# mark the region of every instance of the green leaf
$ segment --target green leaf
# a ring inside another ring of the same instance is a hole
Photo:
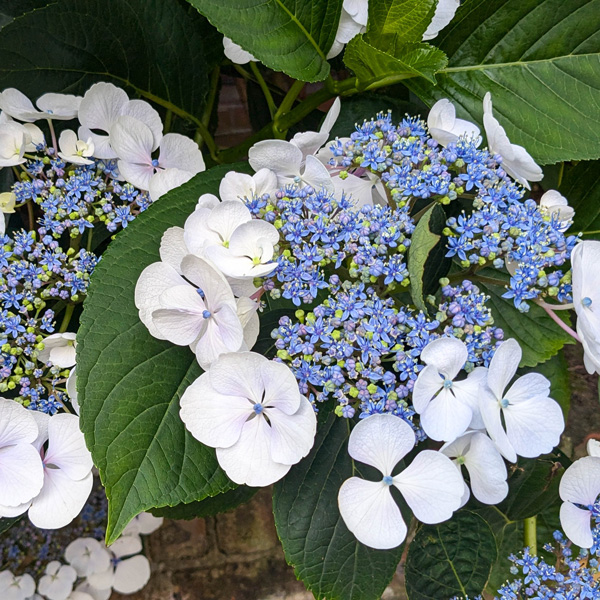
[[[511,142],[524,146],[539,163],[544,164],[567,160],[600,158],[600,38],[598,27],[599,0],[471,0],[460,7],[454,20],[436,39],[436,43],[449,57],[449,67],[436,75],[436,87],[423,79],[412,79],[406,83],[414,92],[430,105],[441,98],[448,98],[456,104],[458,116],[482,123],[482,98],[488,90],[492,93],[495,115],[506,130]]]
[[[199,117],[209,89],[210,72],[222,57],[220,36],[201,16],[176,0],[110,0],[110,10],[104,0],[57,0],[49,6],[24,14],[0,30],[0,89],[15,87],[35,99],[46,92],[84,93],[95,81],[107,81],[122,86],[187,118],[191,115]]]
[[[0,518],[0,534],[2,534],[9,530],[9,529],[23,518],[23,514],[13,518]]]
[[[536,372],[540,373],[549,379],[551,383],[550,393],[550,397],[557,401],[561,408],[566,421],[570,406],[572,393],[569,376],[568,364],[564,356],[563,350],[558,353],[547,361],[532,368],[521,369],[520,373]]]
[[[426,295],[436,289],[438,280],[446,274],[450,265],[451,261],[445,257],[445,246],[441,236],[441,232],[446,222],[446,216],[441,206],[436,203],[424,213],[418,222],[412,235],[408,258],[408,268],[411,285],[410,290],[414,304],[420,309],[427,313],[427,309],[424,299]]]
[[[188,183],[164,196],[120,233],[105,252],[93,275],[78,334],[77,381],[81,406],[81,426],[109,498],[107,541],[114,541],[130,519],[140,512],[154,508],[198,501],[235,487],[218,466],[214,450],[201,445],[188,433],[179,417],[179,400],[186,387],[202,373],[193,353],[186,347],[181,347],[153,338],[139,319],[134,302],[134,289],[140,273],[149,264],[158,260],[161,235],[169,226],[182,225],[194,209],[198,196],[209,192],[216,193],[221,179],[232,167],[227,165],[201,173]],[[248,171],[247,165],[234,165],[234,169]]]
[[[344,62],[356,75],[360,89],[365,89],[374,83],[389,79],[390,83],[413,77],[423,77],[435,84],[435,73],[446,66],[447,60],[444,53],[433,46],[421,42],[422,37],[434,14],[436,4],[435,0],[370,0],[369,5],[369,20],[366,34],[357,35],[347,45],[344,56]]]
[[[248,51],[268,67],[277,71],[281,71],[298,80],[310,82],[321,81],[327,77],[330,69],[326,56],[334,41],[341,12],[342,0],[304,0],[300,2],[292,0],[187,0],[221,32]]]
[[[452,597],[456,595],[473,597],[481,593],[484,589],[497,556],[496,542],[491,529],[484,519],[472,511],[460,510],[450,520],[438,525],[422,525],[409,547],[405,571],[408,596],[410,600],[435,600]]]
[[[3,1],[0,7],[0,29],[5,26],[16,18],[26,13],[36,9],[41,8],[53,3],[54,0],[3,0]]]
[[[564,469],[556,457],[549,455],[535,459],[520,458],[516,464],[512,465],[508,480],[509,488],[509,493],[506,499],[498,505],[498,510],[505,514],[507,518],[513,521],[520,520],[535,516],[547,508],[560,503],[560,498],[558,492],[559,483]]]
[[[368,89],[370,85],[383,79],[389,78],[391,84],[407,78],[422,77],[435,84],[435,73],[444,68],[447,63],[445,53],[426,43],[414,43],[395,45],[391,41],[382,42],[388,47],[388,51],[384,51],[371,44],[365,34],[361,34],[354,37],[347,45],[344,56],[344,62],[348,68],[352,70],[357,77],[359,89]]]
[[[573,338],[556,324],[546,313],[543,309],[534,303],[530,303],[530,310],[526,313],[522,313],[515,308],[513,301],[501,297],[506,291],[505,286],[491,284],[489,279],[482,281],[475,277],[474,281],[481,290],[490,296],[488,304],[492,311],[495,326],[500,327],[504,332],[504,339],[515,338],[520,344],[523,354],[520,367],[533,367],[555,355],[564,345],[574,343]],[[483,272],[490,275],[496,280],[508,282],[508,277],[500,272],[488,270]]]
[[[188,520],[207,517],[232,510],[247,502],[258,492],[260,488],[253,488],[243,485],[234,489],[200,501],[169,507],[156,508],[151,510],[153,515],[166,518]]]
[[[583,161],[574,166],[567,168],[559,190],[568,200],[570,205],[575,209],[574,223],[571,228],[571,232],[575,233],[584,232],[598,232],[600,228],[600,161]]]
[[[337,600],[378,600],[393,576],[402,553],[403,546],[387,551],[374,550],[359,543],[346,527],[340,515],[337,504],[337,494],[342,483],[353,475],[361,473],[362,465],[353,462],[347,452],[347,442],[349,434],[349,422],[332,414],[326,422],[319,428],[313,449],[308,457],[293,467],[286,477],[275,485],[273,503],[276,526],[288,564],[294,566],[296,575],[318,599]]]

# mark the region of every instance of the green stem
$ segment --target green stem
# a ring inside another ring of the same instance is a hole
[[[35,226],[34,212],[33,209],[33,202],[34,201],[30,200],[27,202],[28,222],[28,226],[30,231],[33,231]]]
[[[211,72],[210,88],[205,109],[201,121],[207,128],[210,123],[215,102],[217,95],[220,78],[220,67],[218,66]]]
[[[600,234],[600,230],[595,230],[593,231],[588,231],[582,232],[582,235],[591,235]]]
[[[88,252],[91,252],[92,246],[93,232],[93,228],[91,228],[89,229],[88,240],[86,248]]]
[[[199,120],[195,121],[196,129],[195,141],[197,142],[200,147],[202,143],[205,143],[213,160],[218,163],[222,162],[218,155],[218,150],[215,142],[212,136],[205,125]]]
[[[523,520],[524,528],[524,545],[529,547],[530,554],[536,556],[537,556],[537,533],[536,529],[537,519],[535,515],[534,517],[528,518]]]
[[[277,108],[274,101],[270,90],[257,65],[254,61],[251,61],[250,64],[251,69],[256,79],[256,80],[262,91],[268,106],[271,119],[273,119],[277,111]]]
[[[565,163],[563,162],[561,162],[558,175],[557,183],[557,187],[560,188],[562,181],[564,173]]]
[[[473,275],[472,280],[487,284],[496,286],[505,287],[507,282],[499,280],[493,278],[477,275]]]
[[[171,128],[172,124],[173,112],[171,109],[167,110],[165,118],[164,131],[165,134],[169,132]]]
[[[290,112],[295,101],[305,85],[306,83],[298,80],[293,83],[280,105],[273,118],[273,124],[272,129],[276,138],[284,139],[289,126],[284,125],[284,117]],[[312,98],[318,94],[318,92],[310,97]],[[297,119],[295,123],[301,119]],[[301,105],[305,103],[302,101]]]
[[[66,307],[63,319],[59,329],[59,333],[64,333],[67,329],[74,311],[75,305],[73,304],[68,304]]]

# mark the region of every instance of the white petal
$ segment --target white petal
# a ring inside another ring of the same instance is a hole
[[[50,464],[59,468],[65,475],[74,480],[82,479],[88,475],[93,466],[91,455],[86,446],[83,434],[79,428],[79,418],[71,414],[61,413],[51,417],[48,424],[48,435],[49,439],[47,452],[44,457],[44,462],[47,471]]]
[[[421,370],[414,385],[413,392],[413,405],[417,413],[423,413],[431,400],[443,387],[443,379],[441,378],[437,367],[433,365],[428,365]]]
[[[30,443],[34,441],[38,434],[38,427],[32,413],[16,401],[3,398],[0,397],[0,449],[4,446],[20,443]]]
[[[47,414],[39,411],[30,411],[32,416],[36,422],[38,429],[38,435],[32,444],[37,451],[41,453],[42,448],[48,440],[48,427],[51,416]]]
[[[256,61],[255,57],[250,53],[246,51],[240,46],[231,40],[230,38],[224,37],[223,40],[223,47],[225,56],[235,64],[246,64],[251,61]]]
[[[278,230],[270,223],[260,220],[253,220],[240,224],[231,235],[229,248],[234,254],[241,255],[246,255],[253,258],[257,255],[256,252],[261,249],[260,241],[265,240],[272,245],[278,244],[280,238]],[[272,255],[266,259],[271,260]]]
[[[291,467],[274,461],[271,454],[271,428],[263,417],[259,416],[246,422],[243,428],[238,442],[229,448],[217,448],[216,454],[219,464],[231,480],[239,484],[244,484],[254,487],[263,487],[271,484],[285,476]]]
[[[325,189],[330,192],[334,192],[334,186],[328,169],[314,156],[310,155],[306,157],[306,165],[301,179],[307,184],[311,186],[318,191],[322,189]]]
[[[550,381],[545,377],[538,373],[528,373],[518,378],[504,395],[505,398],[509,400],[511,405],[514,404],[528,401],[531,397],[538,397],[548,395],[550,391]]]
[[[79,139],[91,139],[94,146],[94,157],[105,160],[117,158],[116,154],[113,150],[110,144],[110,139],[108,135],[96,134],[89,129],[84,127],[78,127],[78,135]]]
[[[78,96],[54,93],[46,93],[39,98],[36,102],[38,108],[47,114],[48,118],[62,120],[69,120],[77,117],[78,111],[83,97]]]
[[[26,574],[19,576],[14,576],[9,570],[0,571],[0,593],[3,600],[21,600],[30,599],[34,594],[36,587],[35,581],[30,574]]]
[[[133,518],[125,528],[123,532],[123,535],[137,534],[148,535],[152,533],[162,526],[164,519],[163,517],[156,517],[150,513],[144,512]]]
[[[172,190],[188,182],[193,177],[193,173],[175,168],[168,168],[170,169],[160,170],[150,177],[148,184],[148,189],[151,199],[155,201]]]
[[[226,202],[222,202],[211,211],[207,219],[207,225],[214,231],[219,233],[224,242],[229,242],[235,229],[244,223],[252,220],[251,214],[247,207],[242,203],[237,201],[230,201]],[[186,231],[188,229],[186,221]]]
[[[36,110],[32,103],[26,95],[14,88],[6,88],[0,95],[0,109],[5,113],[18,120],[32,122],[42,118],[46,118],[44,114]]]
[[[148,582],[151,574],[149,561],[144,555],[138,555],[120,562],[116,566],[113,585],[115,591],[122,594],[131,594],[142,589]]]
[[[488,504],[498,504],[508,495],[507,472],[505,462],[492,441],[486,435],[479,433],[474,433],[471,438],[470,447],[465,457],[465,464],[470,476],[471,488],[475,497],[481,502]]]
[[[469,426],[470,429],[484,429],[485,425],[482,418],[479,405],[482,393],[481,390],[486,388],[488,369],[484,367],[476,367],[468,376],[465,380],[457,381],[453,382],[452,388],[456,396],[462,401],[468,404],[471,408],[473,415],[472,421]]]
[[[460,4],[460,0],[439,0],[432,20],[424,34],[422,39],[425,41],[435,38],[443,28],[445,28],[452,20]]]
[[[182,259],[189,253],[184,240],[184,230],[180,227],[171,227],[166,230],[161,239],[160,252],[161,261],[171,266],[179,273]]]
[[[257,171],[252,177],[255,183],[255,194],[258,196],[262,196],[266,194],[272,195],[277,189],[277,176],[273,171],[267,168],[264,168]]]
[[[600,492],[600,458],[594,457],[584,457],[574,462],[565,472],[560,482],[559,493],[562,500],[584,505],[585,506],[595,503]]]
[[[382,482],[371,482],[356,477],[352,477],[344,482],[340,489],[338,496],[338,504],[341,515],[347,527],[361,543],[376,549],[389,549],[399,546],[406,537],[407,529],[399,509],[390,492],[389,486]]]
[[[521,360],[522,352],[519,343],[514,339],[510,339],[502,342],[497,348],[489,366],[487,384],[489,388],[498,400],[503,399],[504,391],[515,374]]]
[[[335,99],[327,113],[323,122],[320,128],[320,132],[325,132],[329,135],[330,132],[338,118],[341,110],[341,101],[339,96],[335,98]]]
[[[57,561],[52,561],[58,563],[59,569],[56,573],[47,568],[48,574],[41,577],[38,586],[38,592],[48,598],[48,600],[66,600],[72,592],[74,583],[77,577],[77,573],[73,567],[66,565],[61,566]]]
[[[229,171],[221,181],[219,188],[219,194],[223,201],[241,201],[246,198],[250,199],[254,196],[256,188],[254,178],[248,174]]]
[[[152,159],[151,154],[154,141],[153,134],[149,127],[142,122],[130,116],[120,116],[110,129],[110,142],[113,149],[124,163],[131,163],[147,167],[151,167]],[[123,172],[122,176],[127,176]]]
[[[81,511],[91,492],[93,484],[93,477],[91,472],[82,480],[74,481],[68,477],[59,469],[46,469],[42,491],[34,500],[28,512],[29,518],[34,525],[43,529],[55,529],[63,527],[71,522]]]
[[[512,404],[503,410],[506,426],[506,433],[516,453],[521,456],[532,458],[550,452],[558,444],[565,425],[562,411],[559,405],[550,397],[539,396],[517,404]]]
[[[110,566],[111,562],[111,558],[107,549],[96,539],[87,537],[82,537],[71,542],[65,549],[65,558],[76,571],[78,576],[85,577],[94,573],[98,573],[107,570]]]
[[[155,326],[164,338],[176,345],[185,346],[194,342],[200,335],[205,333],[208,325],[208,319],[203,316],[206,306],[196,289],[187,284],[174,287],[162,293],[160,297],[160,301],[163,308],[156,310],[151,314]]]
[[[300,407],[301,401],[301,397],[297,381],[291,369],[286,365],[282,363],[270,360],[260,364],[260,373],[264,387],[264,396],[262,402],[263,406],[268,407],[270,406],[275,407],[287,415],[295,414]]]
[[[415,445],[415,436],[411,427],[402,418],[389,414],[380,414],[370,416],[360,421],[351,432],[348,445],[348,452],[352,458],[376,468],[385,476],[391,475],[394,468],[397,464]]]
[[[93,84],[85,94],[79,106],[78,118],[83,127],[89,130],[96,129],[109,133],[113,125],[122,114],[128,101],[128,97],[125,91],[112,84],[104,82]],[[101,158],[109,158],[98,155]]]
[[[154,142],[153,141],[152,150],[155,150],[161,142],[163,126],[162,120],[158,112],[147,102],[137,99],[129,101],[124,107],[122,114],[135,118],[148,126],[152,133]]]
[[[17,444],[0,448],[0,503],[10,509],[30,501],[41,491],[44,480],[43,466],[39,452],[30,444],[17,443]]]
[[[421,358],[426,364],[435,366],[439,372],[443,374],[449,379],[454,379],[466,362],[468,357],[468,351],[464,343],[456,338],[447,337],[445,338],[439,338],[431,342],[425,347],[421,353]]]
[[[341,199],[343,195],[352,200],[354,210],[359,209],[363,206],[373,206],[373,183],[369,180],[358,177],[352,174],[348,174],[343,180],[340,176],[335,176],[331,178],[334,185],[336,198]]]
[[[293,178],[299,175],[300,168],[303,161],[302,151],[295,145],[283,140],[266,140],[256,143],[249,151],[249,163],[255,171],[265,168],[272,170],[279,176],[289,177]]]
[[[452,393],[451,389],[442,389],[436,397],[432,399],[426,408],[421,414],[421,425],[428,436],[433,439],[439,441],[451,441],[455,439],[466,431],[473,418],[473,412],[470,406],[465,402],[463,402]]]
[[[222,354],[211,366],[208,372],[210,377],[211,386],[223,394],[230,396],[244,397],[251,400],[253,404],[261,402],[264,392],[264,384],[261,372],[263,365],[269,362],[267,358],[257,353],[251,352]]]
[[[248,419],[254,414],[253,405],[247,398],[219,393],[210,383],[210,377],[208,373],[204,373],[192,384],[185,391],[180,400],[180,417],[192,435],[203,444],[213,447],[229,447],[239,440],[242,428]]]
[[[236,309],[228,305],[224,305],[208,320],[205,333],[197,340],[195,349],[196,357],[200,365],[205,369],[222,354],[240,351],[243,344],[243,328],[237,315]]]
[[[132,535],[124,535],[117,539],[110,547],[110,551],[114,554],[116,558],[124,558],[141,552],[143,547],[141,539],[139,535],[136,534]]]
[[[12,507],[0,504],[0,517],[13,518],[21,515],[27,511],[31,505],[31,501]]]
[[[593,544],[593,537],[591,531],[591,515],[590,511],[581,509],[577,507],[569,502],[565,502],[561,505],[560,514],[560,520],[562,528],[567,536],[573,543],[582,548],[590,548]]]
[[[242,297],[237,299],[237,314],[243,329],[243,333],[245,348],[245,350],[251,350],[257,340],[260,330],[260,320],[257,311],[258,307],[258,303],[248,297]]]
[[[587,452],[589,456],[600,457],[600,441],[592,438],[593,439],[589,439],[586,446]]]
[[[190,138],[179,134],[169,133],[163,137],[160,146],[159,165],[164,169],[175,168],[190,172],[194,175],[205,170],[205,165],[202,154],[196,142]]]
[[[441,453],[430,450],[424,450],[418,454],[410,465],[394,478],[394,484],[399,490],[416,517],[424,523],[431,524],[438,523],[450,518],[453,512],[460,507],[464,489],[464,483],[462,477],[450,459]]]
[[[155,325],[152,316],[153,312],[161,308],[160,297],[163,292],[175,286],[182,285],[186,285],[185,281],[172,266],[162,262],[156,262],[146,267],[140,275],[136,284],[135,293],[135,304],[139,311],[140,320],[145,324],[151,334],[158,339],[166,339],[159,331]]]
[[[517,458],[516,452],[509,440],[502,424],[501,415],[501,408],[497,399],[490,393],[482,390],[479,407],[482,419],[489,435],[496,445],[502,455],[511,462],[516,462]]]
[[[329,137],[329,131],[318,132],[310,131],[300,132],[294,135],[290,141],[293,144],[301,150],[304,158],[305,158],[309,155],[313,155],[326,143]]]
[[[292,415],[287,415],[277,408],[266,408],[263,413],[269,418],[271,425],[271,456],[274,461],[284,464],[295,464],[308,454],[314,443],[317,422],[315,412],[310,402],[303,396],[298,411]]]
[[[95,573],[87,577],[86,582],[90,585],[90,590],[86,593],[94,592],[92,595],[96,598],[102,591],[107,590],[109,591],[108,597],[110,597],[112,590],[112,585],[114,581],[114,569],[112,565],[105,571]]]
[[[76,587],[76,591],[87,594],[94,600],[109,600],[112,593],[112,589],[110,586],[105,589],[100,589],[93,587],[89,582],[85,581]]]
[[[154,174],[154,168],[149,164],[140,164],[118,160],[118,169],[120,175],[125,181],[138,188],[145,191],[149,191],[151,181],[153,180]]]

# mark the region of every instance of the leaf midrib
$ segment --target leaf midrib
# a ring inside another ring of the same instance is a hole
[[[443,74],[446,73],[459,72],[478,71],[519,66],[525,67],[540,63],[546,64],[563,59],[574,58],[600,57],[600,53],[587,53],[585,54],[568,54],[545,59],[539,59],[527,61],[517,61],[502,63],[483,63],[478,65],[474,65],[455,67],[447,67],[439,72]]]

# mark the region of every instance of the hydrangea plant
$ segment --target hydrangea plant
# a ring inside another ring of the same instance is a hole
[[[600,158],[596,0],[528,0],[313,0],[256,4],[235,0],[113,0],[110,12],[100,0],[33,0],[0,10],[0,46],[8,57],[0,69],[0,394],[0,596],[9,600],[102,600],[139,591],[151,577],[139,534],[149,534],[167,517],[206,515],[237,507],[262,487],[271,486],[275,522],[287,561],[317,599],[379,599],[401,563],[410,599],[523,598],[598,598],[600,451],[593,439],[578,460],[563,436],[570,398],[562,346],[579,342],[588,374],[600,373],[598,210],[588,160]],[[237,146],[216,137],[222,76],[237,78],[248,94],[253,133]],[[38,558],[25,565],[25,551]]]

